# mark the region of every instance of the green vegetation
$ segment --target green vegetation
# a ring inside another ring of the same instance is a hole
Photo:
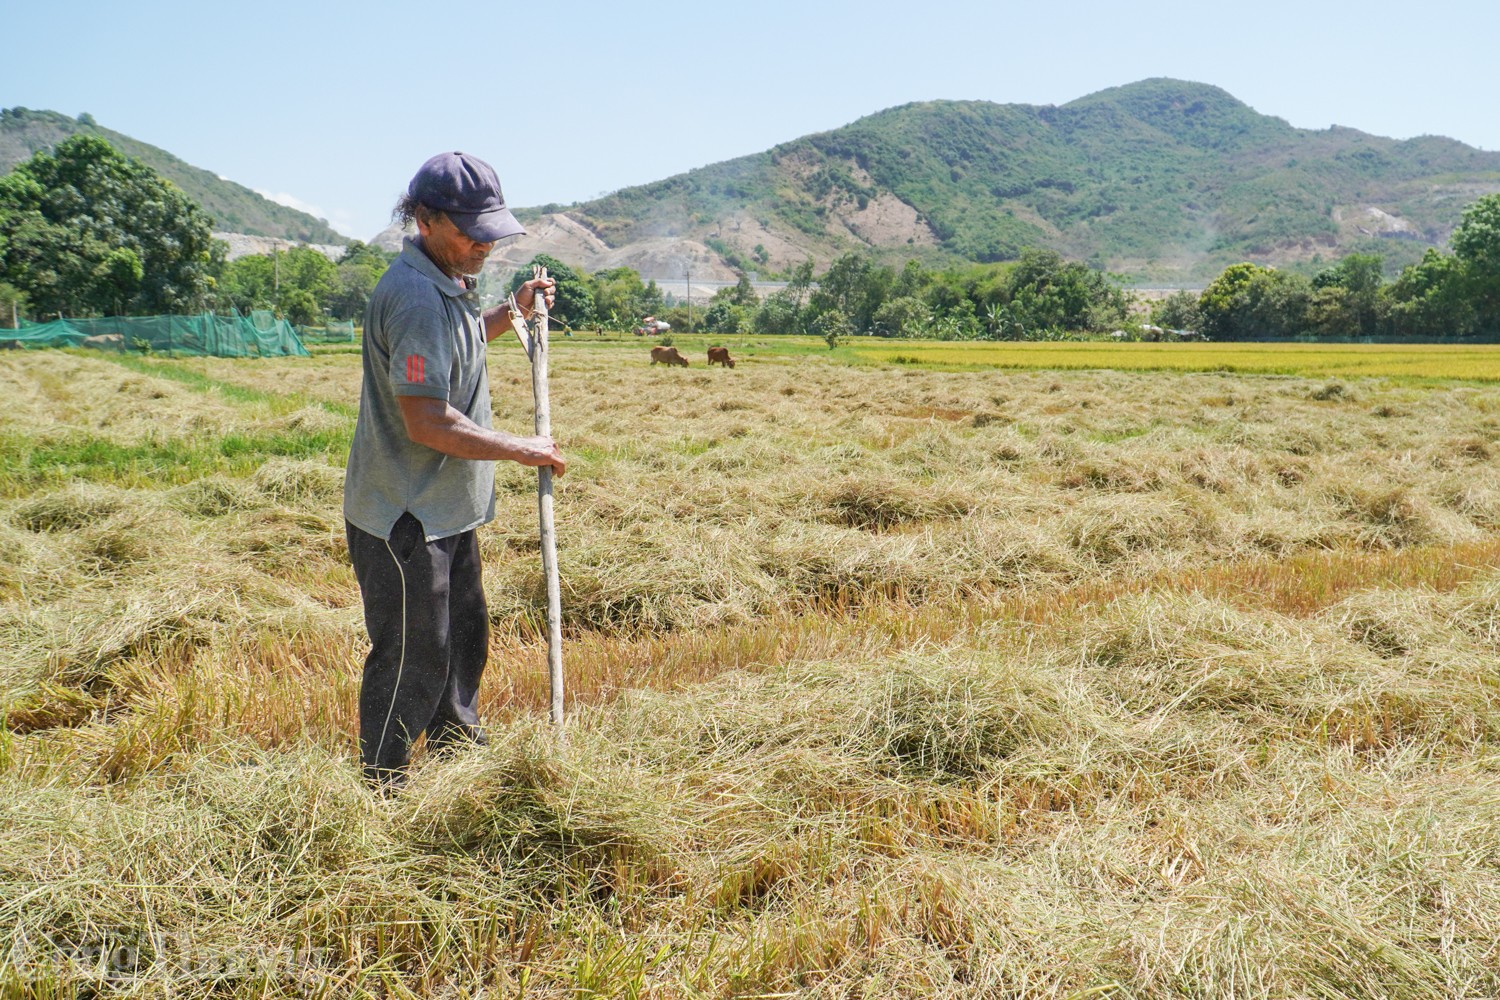
[[[1420,262],[1406,267],[1394,282],[1382,283],[1382,261],[1377,255],[1353,254],[1309,279],[1297,273],[1245,263],[1230,266],[1209,284],[1195,303],[1180,295],[1159,303],[1155,321],[1170,328],[1201,330],[1215,341],[1308,336],[1337,337],[1418,337],[1455,338],[1500,334],[1500,195],[1489,195],[1468,208],[1453,235],[1451,255],[1429,249]]]
[[[1423,332],[1460,336],[1477,332],[1500,333],[1500,196],[1487,196],[1468,209],[1452,239],[1452,255],[1429,251],[1418,264],[1408,267],[1390,288],[1388,296],[1393,323]]]
[[[122,154],[138,160],[155,170],[203,208],[216,231],[278,237],[294,241],[327,244],[344,244],[348,240],[330,228],[325,221],[271,201],[241,185],[223,179],[209,171],[197,168],[158,148],[100,126],[86,113],[75,118],[56,112],[17,107],[0,110],[0,173],[7,171],[39,152],[49,151],[73,135],[90,135],[106,140]]]
[[[335,264],[319,251],[304,246],[268,255],[245,255],[219,268],[213,303],[221,309],[233,308],[243,313],[265,308],[299,326],[316,326],[328,320],[361,320],[372,291],[394,256],[377,247],[354,240]]]
[[[968,266],[936,270],[910,259],[899,271],[854,251],[838,257],[812,288],[812,261],[795,269],[789,286],[758,302],[747,282],[717,292],[702,320],[705,330],[722,333],[809,334],[822,337],[833,346],[843,337],[871,334],[884,337],[959,340],[1059,339],[1073,333],[1106,331],[1126,322],[1125,294],[1103,274],[1083,264],[1065,261],[1053,251],[1026,249],[1015,264]]]
[[[358,319],[393,255],[354,240],[336,263],[310,246],[225,261],[223,244],[209,240],[208,218],[190,198],[143,163],[122,154],[99,136],[79,135],[63,140],[53,152],[41,151],[0,179],[0,308],[5,326],[14,318],[47,319],[60,313],[71,318],[238,310],[241,314],[263,309],[302,326]]]
[[[557,487],[570,711],[566,745],[545,730],[546,682],[538,640],[534,473],[500,469],[497,521],[480,532],[493,618],[492,667],[480,694],[490,745],[449,759],[419,755],[409,788],[385,800],[360,785],[354,748],[357,676],[365,645],[340,514],[340,468],[361,375],[353,353],[272,362],[15,352],[0,357],[4,456],[46,452],[61,471],[0,462],[0,923],[9,930],[0,985],[5,996],[446,997],[1022,996],[1419,998],[1500,996],[1500,893],[1493,846],[1500,821],[1500,710],[1493,677],[1500,623],[1500,387],[1181,373],[930,371],[921,364],[848,366],[818,338],[762,338],[732,371],[650,367],[643,342],[570,338],[553,352],[553,417],[575,460]],[[513,344],[496,341],[491,382],[502,427],[530,420],[526,365]],[[883,343],[911,358],[933,351],[1044,352],[1096,345]],[[1178,357],[1223,345],[1102,345]],[[1237,345],[1237,351],[1303,357],[1304,349]],[[139,463],[127,476],[106,455]]]
[[[83,134],[62,141],[53,153],[40,152],[0,179],[0,305],[7,326],[11,318],[48,319],[60,313],[70,317],[178,314],[202,310],[251,312],[265,309],[303,327],[360,318],[370,294],[392,257],[384,251],[355,241],[336,264],[320,252],[307,247],[225,262],[223,245],[210,240],[208,219],[191,199],[140,161],[122,155],[101,138]]]
[[[1238,260],[1317,267],[1309,257],[1378,252],[1393,267],[1418,261],[1424,248],[1439,246],[1456,223],[1454,197],[1461,192],[1500,188],[1500,155],[1432,136],[1397,142],[1348,129],[1300,130],[1248,107],[1216,87],[1158,78],[1107,90],[1058,107],[943,101],[911,104],[879,112],[842,128],[574,206],[568,211],[613,245],[665,234],[710,238],[725,260],[784,271],[798,261],[756,257],[757,236],[736,237],[738,220],[751,217],[778,231],[823,263],[855,249],[896,265],[914,251],[907,238],[930,237],[936,244],[928,263],[1013,261],[1026,247],[1046,247],[1114,272],[1193,283]],[[916,229],[860,237],[859,213],[880,197],[897,199],[916,212]],[[1372,207],[1400,220],[1386,229],[1365,216]]]
[[[524,282],[531,279],[535,267],[544,267],[556,284],[556,297],[549,319],[565,327],[581,327],[596,323],[597,310],[594,299],[593,283],[588,277],[549,255],[539,254],[526,266],[517,270],[506,289],[507,294],[514,294]],[[615,279],[623,277],[616,273]]]
[[[545,267],[557,284],[557,297],[551,316],[554,322],[566,328],[620,331],[633,329],[646,315],[667,314],[675,328],[686,329],[685,310],[667,311],[663,309],[663,296],[654,281],[643,282],[638,272],[628,267],[607,269],[592,275],[545,254],[539,254],[512,275],[503,293],[512,293],[531,277],[535,266]]]
[[[80,135],[60,143],[54,154],[40,153],[0,179],[0,279],[24,295],[28,309],[40,315],[147,314],[185,312],[200,308],[209,285],[211,246],[208,219],[187,196],[143,164],[118,154],[104,139]]]
[[[973,265],[935,271],[912,259],[899,272],[862,253],[844,253],[815,281],[811,259],[791,269],[789,284],[760,301],[744,273],[735,286],[722,287],[690,320],[684,304],[664,308],[654,283],[643,285],[637,273],[625,267],[589,276],[541,254],[532,263],[546,265],[561,280],[557,312],[572,326],[625,330],[650,313],[666,320],[676,329],[722,334],[813,334],[833,346],[843,337],[871,334],[887,337],[973,340],[1061,339],[1077,333],[1106,331],[1126,321],[1126,296],[1107,276],[1081,263],[1065,261],[1053,251],[1026,250],[1015,264]],[[517,270],[512,288],[530,274],[530,266]]]

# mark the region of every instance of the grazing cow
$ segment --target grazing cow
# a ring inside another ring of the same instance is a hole
[[[116,333],[87,336],[82,340],[81,346],[88,348],[121,352],[125,350],[124,336]]]
[[[708,365],[720,364],[732,369],[735,365],[735,361],[731,358],[727,349],[721,346],[717,346],[708,348]]]
[[[687,359],[679,353],[675,347],[656,346],[651,349],[651,365],[659,363],[686,367],[690,364]]]

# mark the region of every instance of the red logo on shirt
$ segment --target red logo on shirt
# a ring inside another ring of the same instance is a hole
[[[420,383],[425,381],[425,360],[423,356],[413,354],[408,356],[406,367],[406,378],[409,383]]]

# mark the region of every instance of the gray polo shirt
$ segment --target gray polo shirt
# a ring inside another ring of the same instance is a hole
[[[399,396],[423,396],[442,399],[482,428],[492,428],[492,416],[486,369],[486,337],[477,293],[446,276],[409,237],[400,255],[380,279],[367,308],[363,338],[363,378],[358,417],[346,473],[343,514],[352,525],[385,539],[403,512],[409,511],[423,524],[428,541],[457,534],[494,519],[494,462],[456,459],[409,439],[398,403]]]

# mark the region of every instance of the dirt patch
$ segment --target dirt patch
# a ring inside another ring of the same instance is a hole
[[[886,192],[867,202],[866,208],[845,215],[843,222],[850,232],[862,240],[876,246],[936,246],[938,241],[934,233],[920,218],[916,210],[890,193]]]

